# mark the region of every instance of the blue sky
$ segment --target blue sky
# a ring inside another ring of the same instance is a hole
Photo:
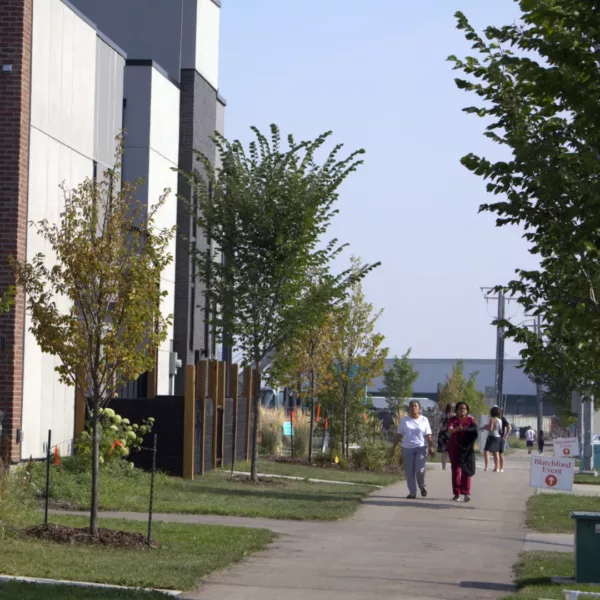
[[[368,262],[384,263],[364,283],[369,300],[384,311],[379,326],[393,355],[412,347],[415,358],[488,358],[495,354],[495,332],[489,322],[496,307],[486,305],[479,287],[506,283],[516,268],[534,265],[518,229],[496,229],[492,215],[478,215],[478,206],[487,199],[483,183],[460,165],[459,158],[470,151],[498,158],[500,150],[482,137],[483,122],[460,111],[475,100],[454,87],[451,65],[444,60],[450,54],[465,55],[470,47],[455,27],[454,12],[461,9],[477,27],[508,24],[518,16],[518,7],[512,0],[436,0],[408,3],[396,0],[224,0],[222,9],[220,91],[227,100],[226,137],[249,140],[251,124],[265,130],[272,121],[284,131],[304,140],[333,129],[335,142],[343,142],[349,150],[366,148],[365,165],[344,183],[332,235],[351,244],[349,252]],[[507,343],[507,357],[517,357],[517,348]]]

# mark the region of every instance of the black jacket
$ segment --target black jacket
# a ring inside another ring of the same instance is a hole
[[[471,476],[475,475],[476,469],[476,463],[474,445],[478,438],[478,426],[475,424],[464,429],[461,436],[460,443],[460,459],[459,466],[467,475]]]

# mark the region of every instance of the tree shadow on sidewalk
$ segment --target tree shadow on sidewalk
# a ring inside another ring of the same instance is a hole
[[[513,584],[495,583],[489,582],[467,581],[461,581],[458,587],[469,589],[477,589],[510,593],[516,591],[516,586]]]
[[[435,503],[424,501],[416,501],[404,500],[397,498],[387,500],[380,496],[379,496],[365,498],[361,503],[363,505],[390,507],[399,507],[399,506],[412,508],[439,509],[466,509],[473,510],[477,507],[458,503]]]

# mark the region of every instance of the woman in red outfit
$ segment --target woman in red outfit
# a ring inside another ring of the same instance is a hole
[[[455,501],[459,501],[462,494],[466,503],[470,501],[470,490],[471,478],[475,473],[475,462],[474,445],[478,435],[478,425],[474,418],[469,415],[469,405],[464,402],[458,402],[455,408],[455,415],[449,420],[448,429],[450,435],[448,450],[451,463],[453,492]]]

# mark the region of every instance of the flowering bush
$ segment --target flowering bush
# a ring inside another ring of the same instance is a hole
[[[145,436],[153,430],[154,418],[149,418],[140,425],[130,423],[129,419],[123,418],[115,413],[113,409],[107,408],[99,410],[99,416],[98,431],[100,439],[100,455],[99,460],[101,464],[114,460],[125,459],[131,454],[140,450]],[[91,422],[87,421],[85,429],[76,445],[77,452],[82,456],[91,457],[92,451],[92,429]]]

